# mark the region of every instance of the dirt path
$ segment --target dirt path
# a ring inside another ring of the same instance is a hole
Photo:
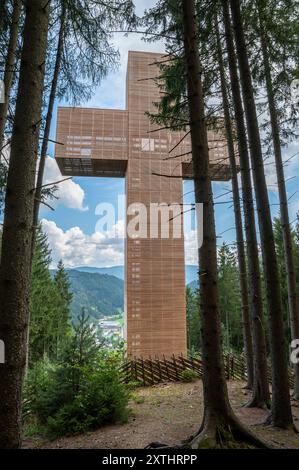
[[[62,448],[120,449],[143,448],[151,442],[162,442],[172,445],[179,444],[196,432],[200,425],[202,414],[202,384],[200,380],[194,383],[174,383],[162,384],[152,387],[138,389],[134,394],[134,398],[130,403],[133,413],[127,424],[107,426],[87,434],[69,438],[63,438],[50,442],[39,436],[34,438],[27,438],[24,442],[24,448]],[[272,428],[268,429],[256,425],[265,419],[267,413],[258,409],[248,409],[240,407],[249,397],[246,391],[242,389],[243,384],[239,382],[228,382],[231,403],[236,413],[243,422],[252,426],[252,430],[269,442],[278,447],[284,447],[299,448],[299,434]],[[296,425],[299,429],[299,404],[294,404],[293,410]]]

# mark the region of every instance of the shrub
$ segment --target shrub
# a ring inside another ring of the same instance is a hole
[[[180,373],[180,379],[184,382],[192,382],[197,380],[198,379],[198,375],[194,370],[188,369],[186,369]]]
[[[38,417],[45,406],[45,401],[51,382],[51,377],[55,369],[55,367],[49,360],[46,355],[43,359],[35,363],[33,367],[29,370],[26,378],[24,390],[23,411],[23,420],[30,423],[37,417]]]
[[[38,423],[45,426],[47,434],[52,438],[82,433],[108,423],[123,422],[127,420],[129,412],[128,408],[129,394],[129,389],[121,383],[119,369],[121,355],[100,347],[95,334],[83,315],[79,319],[79,324],[75,328],[75,333],[67,347],[63,356],[63,360],[59,365],[48,367],[46,374],[42,367],[37,365],[31,372],[26,388],[27,394],[26,398],[31,409],[38,419]]]
[[[72,400],[59,407],[47,420],[47,426],[49,434],[53,437],[76,434],[85,432],[91,429],[95,429],[107,423],[126,422],[129,413],[127,407],[129,396],[126,387],[120,383],[117,369],[111,369],[110,367],[93,371],[83,371],[82,379],[79,392]]]

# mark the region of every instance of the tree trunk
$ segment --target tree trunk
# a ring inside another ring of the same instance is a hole
[[[279,277],[270,208],[263,164],[263,157],[258,123],[255,100],[242,20],[239,0],[230,0],[240,74],[250,147],[251,161],[259,222],[266,286],[270,332],[270,338],[272,365],[272,407],[269,422],[278,427],[287,428],[293,427],[288,378],[288,370],[287,353],[284,335],[282,306]]]
[[[275,101],[275,97],[271,73],[271,67],[269,59],[269,42],[267,34],[264,27],[263,18],[263,13],[261,3],[257,2],[259,17],[260,34],[264,69],[270,116],[271,127],[276,169],[277,174],[280,208],[280,213],[284,250],[284,259],[287,278],[289,315],[291,328],[291,336],[292,340],[299,339],[299,317],[296,278],[294,263],[292,237],[289,218],[287,192],[285,183],[280,136],[280,129]],[[293,395],[295,399],[299,400],[299,364],[294,365],[295,379],[294,391]]]
[[[247,368],[247,388],[253,389],[254,380],[253,361],[253,351],[251,329],[250,318],[249,301],[248,282],[244,242],[243,231],[243,227],[237,171],[234,141],[230,111],[230,107],[227,89],[223,59],[223,54],[218,25],[218,19],[216,15],[215,22],[215,26],[217,41],[217,51],[223,106],[224,112],[225,128],[231,173],[233,198],[236,231],[237,251],[238,256],[239,276],[241,300],[243,331],[243,337]]]
[[[47,113],[41,151],[35,195],[34,206],[32,246],[32,255],[33,257],[36,230],[38,223],[38,217],[42,192],[42,187],[47,151],[51,125],[54,105],[56,95],[62,57],[63,49],[67,3],[62,1],[62,8],[60,22],[60,28],[58,40],[54,70],[50,93]]]
[[[22,4],[21,0],[15,0],[13,4],[13,8],[11,24],[10,29],[10,35],[5,65],[4,80],[5,95],[5,99],[4,103],[0,103],[0,152],[3,147],[4,143],[4,139],[5,127],[8,110],[9,101],[11,88],[13,80],[15,63],[16,63],[16,53],[18,33],[21,10],[22,10]],[[0,154],[0,162],[1,160],[1,152]]]
[[[44,131],[40,157],[39,162],[38,173],[34,198],[33,221],[31,252],[31,259],[30,263],[32,268],[35,245],[36,234],[38,226],[38,220],[39,212],[42,196],[42,188],[47,152],[52,119],[54,104],[56,95],[62,57],[63,49],[67,3],[62,1],[62,8],[60,20],[60,27],[54,69],[51,87]],[[28,327],[27,346],[26,375],[27,374],[29,361],[29,352],[30,330]],[[27,319],[30,326],[30,318]]]
[[[182,0],[183,12],[184,43],[189,107],[193,165],[196,203],[202,203],[204,212],[203,237],[203,243],[199,250],[200,282],[200,307],[202,323],[202,347],[204,402],[204,417],[200,432],[193,442],[193,447],[199,447],[207,444],[212,447],[225,446],[232,440],[251,442],[256,445],[262,445],[251,433],[244,428],[235,416],[230,406],[225,378],[221,342],[220,318],[218,306],[217,267],[217,255],[213,200],[211,181],[209,170],[209,155],[201,76],[201,66],[199,57],[197,35],[195,20],[194,0]]]
[[[26,14],[19,83],[11,145],[11,151],[8,175],[4,218],[0,275],[0,338],[5,342],[6,362],[1,368],[0,409],[0,448],[16,448],[20,446],[21,440],[21,417],[22,387],[26,358],[26,342],[28,323],[28,303],[30,279],[30,263],[31,249],[35,175],[38,148],[39,128],[41,113],[48,25],[49,17],[49,1],[26,0]]]
[[[231,85],[235,119],[237,131],[239,155],[240,160],[245,224],[249,278],[250,282],[249,287],[250,305],[253,345],[254,369],[254,383],[252,400],[248,404],[248,406],[263,407],[270,408],[270,396],[268,380],[266,346],[263,309],[262,291],[258,248],[251,179],[249,157],[247,143],[246,131],[238,72],[228,6],[227,0],[222,0],[226,47],[227,49]]]

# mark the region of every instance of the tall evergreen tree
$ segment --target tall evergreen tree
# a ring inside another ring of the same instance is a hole
[[[231,349],[240,352],[242,342],[241,339],[242,330],[240,313],[241,307],[238,285],[239,272],[238,271],[236,255],[224,242],[218,251],[218,274],[219,296],[219,307],[224,334],[224,346],[229,353]]]
[[[246,237],[249,280],[250,308],[253,345],[254,371],[254,382],[252,399],[247,406],[270,407],[270,394],[268,381],[265,332],[264,324],[263,303],[259,256],[253,198],[249,156],[243,106],[242,101],[236,57],[229,12],[229,5],[227,0],[222,0],[222,8],[225,40],[228,57],[228,63],[236,128],[241,172]]]
[[[2,250],[0,273],[0,336],[5,343],[6,351],[6,363],[1,366],[1,377],[5,386],[0,388],[0,448],[15,448],[21,445],[21,406],[22,386],[26,360],[26,342],[28,326],[28,299],[30,280],[30,265],[33,209],[34,197],[35,173],[38,145],[38,133],[41,116],[42,98],[49,15],[49,1],[27,0],[25,4],[26,14],[18,92],[11,146],[3,229]]]
[[[242,311],[243,333],[245,354],[247,367],[247,388],[252,389],[254,384],[253,355],[253,349],[250,317],[249,294],[249,290],[244,239],[240,196],[234,138],[227,85],[226,80],[225,68],[223,58],[223,53],[218,23],[218,18],[216,13],[215,21],[216,45],[223,107],[225,126],[225,131],[227,142],[228,152],[231,171],[232,187],[236,233],[239,273],[239,279]]]
[[[259,23],[259,27],[264,73],[270,117],[270,121],[275,161],[278,185],[280,208],[281,227],[283,238],[285,271],[287,280],[289,312],[292,340],[299,339],[299,305],[297,295],[296,278],[293,251],[293,246],[288,207],[288,199],[286,187],[283,163],[282,154],[281,131],[279,121],[279,116],[276,104],[276,95],[273,84],[272,75],[272,69],[269,56],[270,42],[269,36],[267,30],[267,3],[263,0],[258,0],[257,5]],[[294,367],[295,378],[294,393],[294,398],[299,400],[299,364]]]
[[[187,287],[186,292],[186,306],[187,328],[187,344],[188,350],[190,355],[199,354],[201,347],[201,342],[200,321],[198,312],[199,306],[198,292],[196,289],[195,293],[190,287]]]
[[[14,0],[13,5],[13,9],[11,17],[11,21],[9,35],[9,41],[7,49],[7,53],[5,63],[4,79],[3,79],[5,95],[4,96],[4,102],[0,104],[0,163],[2,159],[2,151],[4,144],[4,137],[6,120],[8,112],[9,102],[11,89],[15,72],[14,70],[16,62],[16,56],[19,25],[22,7],[22,3],[21,0]]]
[[[51,261],[51,254],[46,236],[39,227],[37,233],[36,245],[32,268],[31,286],[30,293],[30,314],[31,320],[30,324],[29,347],[29,366],[42,358],[45,354],[52,360],[54,355],[53,348],[54,341],[53,328],[54,309],[56,308],[56,294],[53,281],[49,269]]]
[[[46,356],[52,361],[57,361],[61,356],[70,333],[70,304],[72,297],[67,273],[64,268],[63,263],[59,262],[57,270],[53,279],[50,271],[51,255],[47,238],[39,226],[37,233],[36,244],[32,268],[32,276],[30,294],[30,319],[29,352],[29,365],[30,367],[37,361]]]
[[[38,167],[34,206],[33,227],[38,227],[38,216],[40,204],[43,200],[42,187],[48,146],[55,98],[71,97],[74,102],[80,102],[81,98],[87,98],[92,92],[92,88],[99,84],[111,68],[115,67],[118,57],[118,53],[109,40],[110,36],[108,31],[116,26],[132,28],[137,22],[134,12],[134,5],[132,0],[114,0],[108,3],[101,0],[88,0],[84,6],[73,0],[58,0],[58,7],[59,11],[58,18],[59,28],[52,75],[41,148],[41,152]],[[32,250],[34,246],[35,229],[33,235]]]
[[[72,294],[70,290],[70,282],[66,271],[63,264],[61,259],[58,264],[54,279],[54,284],[58,301],[57,309],[56,322],[56,354],[57,359],[61,350],[68,334],[70,325],[69,326],[70,314],[70,306],[72,299]]]
[[[240,5],[240,0],[230,0],[233,24],[243,97],[248,133],[253,177],[256,195],[257,208],[259,221],[265,276],[270,332],[270,339],[272,363],[272,401],[271,414],[267,422],[279,427],[286,428],[293,427],[288,378],[287,350],[283,333],[283,320],[281,296],[277,262],[271,216],[266,182],[263,163],[263,156],[251,73]]]
[[[202,69],[199,56],[196,23],[195,5],[193,0],[182,0],[184,50],[187,81],[187,91],[189,108],[193,166],[196,202],[202,203],[204,212],[203,243],[199,250],[200,304],[202,327],[202,348],[204,399],[204,418],[198,435],[193,442],[193,446],[200,446],[202,441],[208,438],[214,445],[219,444],[225,446],[230,439],[245,441],[260,446],[261,442],[239,423],[233,412],[229,402],[224,372],[224,366],[221,348],[221,340],[217,272],[216,240],[213,201],[209,164],[209,154],[202,85]]]

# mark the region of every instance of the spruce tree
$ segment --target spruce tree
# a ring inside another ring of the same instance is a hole
[[[257,237],[252,185],[250,167],[250,163],[244,114],[235,50],[229,12],[229,5],[227,0],[222,0],[222,13],[224,28],[224,34],[226,47],[228,58],[228,64],[235,122],[240,163],[245,226],[247,249],[247,256],[249,280],[250,308],[253,346],[254,374],[253,395],[247,406],[269,408],[270,404],[270,394],[268,380],[266,342],[264,320],[262,288],[261,275]]]
[[[5,206],[0,273],[0,338],[4,341],[6,349],[6,362],[1,367],[1,377],[5,386],[0,388],[0,448],[18,448],[21,443],[21,407],[22,387],[26,361],[26,341],[28,329],[28,307],[30,280],[30,267],[33,207],[34,199],[35,171],[37,158],[39,127],[41,115],[45,57],[46,53],[49,13],[49,1],[27,0],[25,4],[26,14],[18,91],[11,146]]]
[[[32,268],[30,296],[30,306],[29,308],[31,321],[30,323],[29,346],[29,367],[32,367],[34,363],[40,360],[46,355],[51,361],[54,359],[55,345],[54,319],[57,314],[57,295],[55,289],[54,283],[49,270],[51,259],[51,254],[46,236],[42,231],[39,225],[37,233],[36,245]]]
[[[280,214],[284,248],[284,259],[288,290],[288,303],[292,340],[299,339],[299,305],[297,293],[296,278],[294,261],[292,235],[291,231],[288,206],[288,199],[285,180],[282,152],[282,143],[281,136],[282,132],[279,120],[279,113],[276,104],[276,95],[272,78],[272,69],[270,59],[270,39],[267,30],[267,6],[264,0],[260,0],[257,5],[259,24],[259,29],[263,62],[264,74],[270,117],[271,133],[272,137],[277,177],[280,207]],[[299,400],[299,364],[294,367],[295,379],[294,391],[293,394],[294,398]]]
[[[234,140],[234,135],[228,90],[226,79],[226,72],[223,57],[223,52],[218,22],[218,18],[216,13],[215,18],[216,48],[219,69],[220,83],[223,107],[225,130],[231,172],[232,188],[236,233],[236,239],[238,258],[240,293],[241,299],[244,346],[247,369],[247,388],[252,390],[254,383],[253,343],[252,334],[252,328],[250,314],[249,292],[251,287],[248,283],[248,277],[246,261],[246,253],[244,240],[242,214],[241,209],[241,202],[238,178],[236,155],[236,148]]]
[[[283,330],[283,320],[281,296],[277,262],[269,201],[263,163],[263,157],[251,71],[248,58],[248,54],[240,5],[240,0],[230,0],[232,18],[240,75],[250,148],[250,152],[260,231],[265,276],[270,334],[270,338],[272,365],[272,400],[271,415],[267,421],[277,427],[292,428],[293,426],[288,379],[288,369],[287,352]]]
[[[14,70],[16,62],[17,42],[18,39],[19,25],[22,8],[22,4],[21,0],[14,0],[13,5],[13,10],[11,16],[9,34],[9,39],[5,61],[4,79],[3,80],[5,92],[4,101],[3,103],[0,103],[0,163],[2,160],[2,152],[5,140],[4,137],[6,120],[9,106],[10,96],[11,89],[15,72]]]
[[[63,264],[61,259],[58,264],[54,279],[54,286],[56,291],[57,301],[57,312],[55,321],[56,323],[56,356],[58,360],[59,355],[63,348],[63,346],[67,339],[68,334],[70,330],[70,308],[72,297],[70,282],[66,271]]]
[[[200,304],[202,327],[202,349],[204,400],[204,417],[199,433],[193,441],[193,447],[199,447],[208,439],[210,446],[227,445],[232,440],[249,442],[254,445],[261,446],[261,442],[244,427],[240,423],[234,414],[229,402],[226,382],[225,381],[220,328],[219,301],[217,274],[216,238],[211,180],[209,169],[209,154],[202,85],[202,69],[199,57],[194,0],[182,0],[183,22],[183,37],[189,111],[192,149],[192,157],[195,187],[196,202],[202,203],[204,212],[203,243],[199,250]]]
[[[54,105],[55,97],[71,99],[75,103],[79,103],[83,99],[89,98],[92,94],[94,89],[115,65],[118,59],[118,53],[110,41],[110,36],[108,31],[116,27],[134,27],[137,21],[132,0],[114,0],[108,3],[101,0],[88,0],[84,6],[73,0],[58,0],[58,21],[59,27],[57,32],[58,38],[55,51],[53,73],[51,68],[50,90],[48,101],[37,176],[34,207],[33,228],[37,227],[39,210],[43,197],[42,189],[47,152]],[[34,245],[35,230],[33,230],[32,250]]]

